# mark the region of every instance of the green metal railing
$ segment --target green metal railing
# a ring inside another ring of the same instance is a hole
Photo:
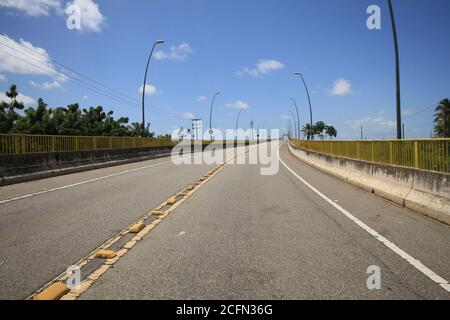
[[[450,139],[428,139],[406,140],[355,141],[309,141],[292,139],[291,141],[297,146],[302,149],[313,151],[329,155],[344,157],[354,159],[386,164],[395,165],[448,173],[450,172]]]
[[[169,138],[162,139],[156,138],[122,137],[105,137],[101,136],[97,137],[79,136],[63,136],[41,135],[13,134],[0,134],[0,155],[12,155],[38,153],[74,151],[112,149],[136,148],[155,147],[174,147],[179,142],[173,141]],[[233,144],[235,141],[217,141],[218,144]],[[202,140],[203,145],[210,145],[211,141]],[[239,144],[248,143],[252,141],[238,141]]]
[[[0,134],[0,155],[11,155],[35,153],[50,152],[76,151],[87,150],[113,149],[130,148],[157,147],[166,147],[173,146],[175,143],[168,139],[139,138],[127,137],[95,137],[73,136],[30,135],[24,135]]]

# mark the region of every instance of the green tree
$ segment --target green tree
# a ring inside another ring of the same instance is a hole
[[[14,84],[10,86],[10,90],[5,93],[10,100],[9,102],[2,101],[0,104],[0,133],[8,133],[12,131],[19,117],[20,117],[16,110],[20,110],[24,109],[23,103],[17,101],[17,96],[18,98],[19,93],[15,84]]]
[[[326,126],[325,131],[326,135],[329,136],[330,139],[334,138],[332,137],[337,137],[338,132],[337,131],[334,127],[335,126]]]
[[[450,102],[448,98],[442,100],[436,108],[435,112],[434,121],[435,126],[434,129],[435,136],[439,138],[450,138]]]
[[[324,140],[324,132],[326,128],[326,126],[324,122],[322,121],[318,121],[313,127],[313,138],[316,135],[318,135],[321,140]]]
[[[16,100],[19,94],[16,85],[12,85],[6,95],[9,99],[0,103],[0,133],[20,133],[50,135],[104,136],[129,136],[140,137],[142,134],[142,129],[140,123],[133,123],[129,125],[129,118],[123,117],[116,120],[113,116],[113,111],[106,112],[102,106],[93,107],[81,109],[78,103],[71,104],[66,107],[49,108],[43,99],[39,98],[36,108],[31,107],[26,109],[21,116],[17,111],[24,109],[24,105]],[[144,132],[144,137],[154,137],[154,133],[150,131],[150,124],[148,124]]]
[[[307,140],[311,140],[309,139],[313,138],[315,132],[314,127],[310,126],[312,125],[308,123],[309,124],[306,124],[302,127],[301,132],[304,138],[307,138]]]

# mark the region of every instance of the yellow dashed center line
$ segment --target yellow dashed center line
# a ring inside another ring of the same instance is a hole
[[[46,285],[31,295],[26,299],[41,300],[75,300],[91,286],[113,265],[128,252],[151,231],[169,215],[175,211],[180,205],[194,194],[199,189],[222,170],[228,163],[250,151],[249,149],[241,154],[217,166],[208,173],[202,176],[182,191],[171,197],[152,210],[129,226],[124,229],[118,234],[105,242],[99,247],[81,260],[73,265],[81,269],[94,259],[104,259],[103,263],[85,279],[81,281],[80,287],[76,289],[70,289],[66,284],[69,275],[65,272],[56,277]],[[128,234],[135,234],[118,252],[108,249]],[[153,216],[159,217],[151,223],[146,226],[145,221]],[[166,207],[170,208],[163,210]]]

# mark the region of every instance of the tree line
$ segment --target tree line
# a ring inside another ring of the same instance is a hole
[[[327,135],[330,139],[336,138],[338,133],[334,126],[325,124],[323,121],[320,121],[315,124],[311,126],[309,123],[303,126],[301,130],[301,135],[302,133],[303,137],[309,140],[313,139],[316,135],[320,140],[324,140]]]
[[[435,137],[440,138],[450,138],[450,102],[448,98],[441,101],[435,110],[434,122],[435,126],[434,127],[434,131]]]
[[[16,85],[14,83],[5,94],[9,98],[8,102],[2,101],[0,104],[0,133],[19,134],[64,135],[85,136],[121,136],[138,137],[142,136],[142,125],[135,122],[129,124],[129,118],[125,117],[114,119],[113,115],[113,111],[106,112],[101,106],[87,108],[80,108],[78,103],[71,104],[66,107],[49,108],[42,98],[38,99],[36,108],[30,107],[25,109],[24,104],[17,100],[19,93]],[[154,133],[150,131],[150,124],[148,124],[144,133],[144,137],[154,137]],[[19,113],[20,110],[23,110],[23,114]]]

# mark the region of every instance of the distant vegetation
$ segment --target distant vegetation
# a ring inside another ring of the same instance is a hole
[[[0,133],[19,134],[63,135],[90,136],[125,136],[136,137],[141,136],[141,124],[137,123],[128,124],[130,118],[124,117],[117,119],[113,119],[113,111],[105,112],[102,106],[92,107],[88,109],[81,109],[78,103],[71,104],[66,107],[49,108],[42,98],[38,100],[36,108],[30,107],[25,109],[24,104],[16,100],[19,94],[16,85],[12,84],[6,95],[10,100],[0,102]],[[145,133],[145,137],[152,137],[155,135],[149,131],[150,124],[148,124]],[[24,111],[19,113],[20,109]]]
[[[324,140],[326,136],[330,139],[336,138],[338,133],[334,126],[328,125],[327,125],[322,121],[320,121],[311,127],[311,124],[307,124],[302,128],[301,132],[304,138],[310,140],[311,137],[313,140],[316,135],[320,140]]]
[[[434,129],[434,133],[437,138],[450,138],[450,102],[448,98],[443,99],[437,107],[435,111],[434,123],[435,125]]]

